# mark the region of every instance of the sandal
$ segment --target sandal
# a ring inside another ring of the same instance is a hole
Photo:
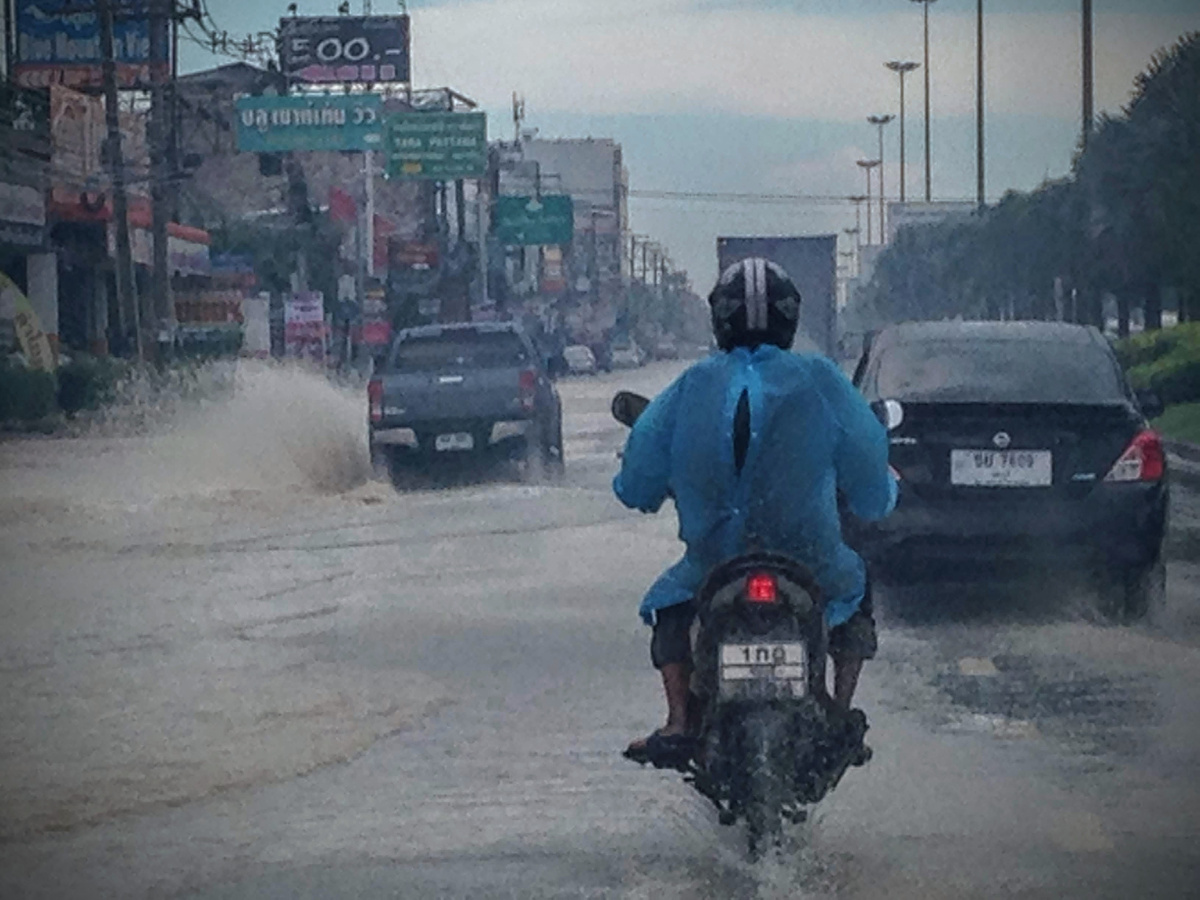
[[[631,743],[623,753],[624,757],[640,764],[652,763],[657,768],[676,768],[687,765],[694,751],[695,741],[693,737],[683,734],[665,735],[657,730],[644,739]]]

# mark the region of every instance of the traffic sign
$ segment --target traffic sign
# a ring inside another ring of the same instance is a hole
[[[486,113],[415,112],[387,115],[385,123],[384,148],[387,155],[387,175],[394,178],[448,180],[484,177],[487,167]]]
[[[502,196],[495,199],[493,205],[493,228],[498,243],[506,245],[560,245],[570,243],[573,237],[574,213],[572,198],[567,195],[545,195],[539,198],[524,196]]]
[[[381,95],[364,93],[343,95],[246,96],[236,100],[238,149],[245,152],[274,153],[292,151],[358,151],[378,149],[382,146],[382,99]]]

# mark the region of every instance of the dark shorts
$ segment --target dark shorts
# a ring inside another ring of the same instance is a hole
[[[661,670],[666,665],[691,662],[691,627],[695,614],[694,605],[691,601],[659,610],[656,614],[651,643],[651,657],[654,667]],[[832,657],[848,656],[871,660],[877,653],[877,637],[874,618],[871,585],[868,581],[862,602],[853,616],[844,623],[831,629],[829,635],[829,652]]]

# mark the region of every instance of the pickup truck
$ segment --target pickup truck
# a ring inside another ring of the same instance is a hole
[[[368,383],[370,444],[373,462],[386,465],[394,480],[407,466],[428,464],[449,458],[505,458],[520,461],[531,475],[560,474],[564,467],[561,402],[542,359],[530,339],[515,323],[474,323],[417,327],[399,331],[381,367]]]

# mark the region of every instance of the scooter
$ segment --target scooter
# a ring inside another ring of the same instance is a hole
[[[715,805],[722,825],[744,822],[750,856],[756,859],[781,842],[785,823],[805,821],[809,809],[837,785],[850,766],[865,762],[866,717],[861,710],[844,711],[831,700],[825,683],[828,640],[824,598],[809,569],[782,554],[753,550],[716,566],[707,575],[695,599],[697,624],[693,629],[692,720],[699,723],[689,748],[644,759],[658,768],[677,769],[692,786]],[[650,401],[636,394],[620,391],[613,400],[612,413],[618,421],[631,428]]]

